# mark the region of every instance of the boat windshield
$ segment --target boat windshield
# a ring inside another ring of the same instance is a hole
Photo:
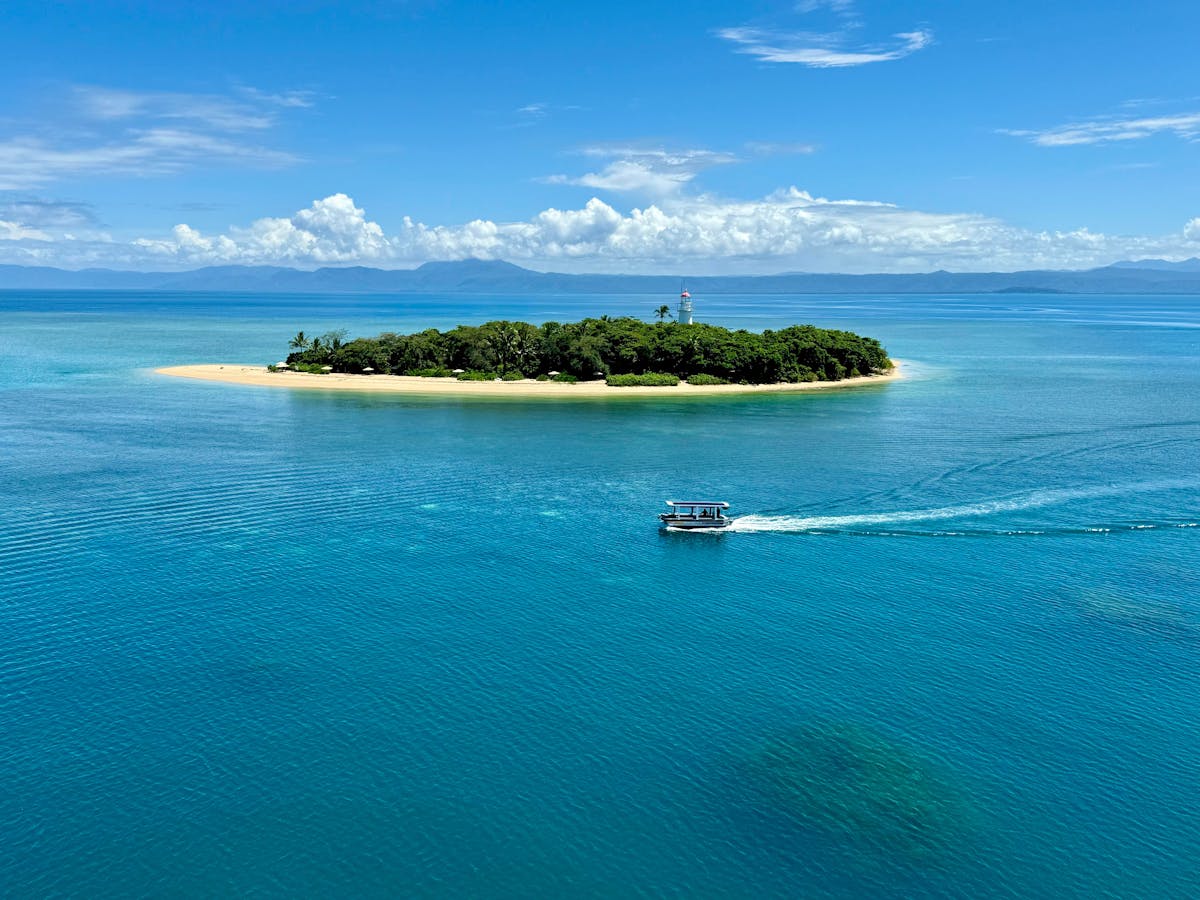
[[[672,514],[679,517],[720,519],[724,517],[722,509],[727,507],[727,504],[710,503],[706,504],[689,504],[674,502],[670,504],[672,508]]]

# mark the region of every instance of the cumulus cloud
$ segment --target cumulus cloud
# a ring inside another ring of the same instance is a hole
[[[974,213],[930,213],[873,201],[826,199],[793,187],[756,200],[719,200],[705,197],[675,198],[624,212],[595,197],[578,209],[546,209],[526,221],[504,223],[481,219],[458,225],[428,225],[405,217],[396,231],[386,231],[343,193],[327,197],[287,218],[265,218],[220,235],[207,235],[181,223],[169,237],[137,240],[123,249],[143,267],[183,267],[216,263],[318,265],[363,264],[397,268],[429,260],[506,259],[539,268],[567,271],[664,271],[685,268],[693,272],[846,271],[1013,270],[1027,268],[1086,268],[1126,258],[1188,256],[1190,242],[1200,238],[1200,218],[1175,234],[1160,237],[1110,236],[1083,228],[1071,231],[1029,231]]]
[[[1200,139],[1200,111],[1170,115],[1133,117],[1108,117],[1073,123],[1044,130],[1023,130],[1001,129],[1000,133],[1025,138],[1038,146],[1053,147],[1099,144],[1140,140],[1160,134],[1170,134],[1185,140],[1194,141]]]
[[[231,229],[230,234],[207,237],[185,224],[175,225],[170,239],[136,239],[133,245],[152,255],[192,263],[264,263],[332,264],[388,260],[394,257],[393,248],[378,224],[367,220],[363,211],[347,195],[339,193],[317,201],[289,218],[263,218],[244,229]]]
[[[921,29],[894,34],[891,44],[850,45],[843,34],[802,32],[744,26],[718,29],[718,36],[737,45],[736,52],[752,55],[766,62],[799,64],[813,68],[831,68],[850,67],[879,62],[899,60],[928,46],[934,41],[932,32]]]

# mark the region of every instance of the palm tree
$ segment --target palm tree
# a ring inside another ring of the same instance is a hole
[[[664,304],[659,307],[655,310],[655,314],[658,320],[661,322],[665,319],[671,317],[671,314],[669,306]]]
[[[339,329],[333,331],[327,332],[321,339],[326,347],[330,348],[331,350],[336,351],[342,347],[344,340],[348,333],[346,329]]]
[[[298,351],[303,351],[309,348],[309,341],[304,332],[300,330],[289,342],[289,347]]]
[[[493,336],[484,340],[484,344],[493,352],[501,375],[507,374],[511,370],[521,372],[534,353],[535,347],[527,326],[521,326],[521,323],[506,323],[499,328]]]

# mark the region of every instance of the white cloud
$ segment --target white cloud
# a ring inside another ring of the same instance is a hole
[[[561,114],[580,111],[583,107],[572,104],[560,104],[541,101],[535,101],[523,105],[512,111],[515,115],[515,119],[507,124],[501,124],[501,128],[521,128],[535,126]]]
[[[1024,138],[1039,146],[1052,147],[1086,145],[1139,140],[1165,133],[1190,141],[1200,140],[1200,111],[1171,115],[1140,117],[1109,117],[1074,123],[1040,131],[1002,129],[1001,133]]]
[[[229,132],[266,129],[277,122],[279,108],[307,108],[313,105],[315,95],[306,91],[267,93],[251,87],[237,88],[238,97],[215,94],[126,90],[93,85],[77,85],[72,90],[74,104],[84,117],[101,121],[146,120],[184,121],[213,130]]]
[[[791,32],[749,27],[733,27],[718,30],[717,35],[737,45],[737,52],[752,55],[767,62],[799,64],[814,68],[850,67],[879,62],[899,60],[930,45],[933,40],[932,32],[925,30],[899,33],[893,36],[897,42],[889,45],[844,46],[841,34],[817,34],[805,32]]]
[[[1176,233],[1159,237],[1106,235],[1083,228],[1071,231],[1028,231],[976,213],[932,213],[871,201],[826,199],[791,187],[757,200],[720,200],[707,197],[672,198],[624,212],[595,197],[579,209],[546,209],[526,221],[502,222],[480,219],[460,225],[428,225],[405,217],[395,232],[386,231],[343,193],[329,196],[288,218],[265,218],[223,234],[207,235],[181,223],[169,237],[138,240],[126,245],[58,245],[65,258],[95,265],[98,254],[111,264],[121,262],[144,268],[181,268],[217,263],[316,265],[361,264],[388,267],[413,265],[428,260],[505,259],[537,268],[565,271],[653,272],[687,270],[695,273],[764,272],[787,270],[867,272],[1018,270],[1028,268],[1086,268],[1125,259],[1153,256],[1181,258],[1194,254],[1194,241],[1200,240],[1200,217]],[[20,261],[21,252],[6,252],[8,261]],[[41,260],[50,256],[39,246]]]
[[[386,260],[394,256],[393,248],[378,224],[366,220],[364,212],[345,194],[336,194],[318,201],[290,218],[264,218],[243,229],[231,229],[230,234],[207,237],[184,223],[174,227],[171,239],[136,239],[132,245],[152,255],[192,263],[260,263],[268,261],[306,265],[362,262]]]
[[[72,90],[76,105],[85,118],[103,121],[144,120],[148,119],[186,121],[222,131],[258,130],[269,127],[274,121],[273,116],[259,104],[253,104],[215,95],[120,90],[98,86],[77,86]]]
[[[69,228],[92,228],[97,224],[94,210],[88,204],[25,198],[0,202],[0,219],[19,224],[26,227]]]
[[[0,241],[16,241],[20,240],[51,241],[51,236],[42,230],[31,228],[19,222],[0,219]]]
[[[701,149],[675,150],[621,146],[595,146],[582,149],[581,153],[586,156],[611,160],[601,171],[577,176],[553,175],[542,179],[545,183],[574,185],[609,191],[642,193],[657,196],[675,193],[706,169],[739,161],[732,154]]]
[[[283,108],[310,108],[315,104],[316,92],[305,90],[293,90],[274,93],[265,92],[252,87],[243,86],[237,89],[242,94],[254,101]]]
[[[752,142],[745,143],[746,150],[758,156],[797,155],[807,155],[817,152],[817,145],[795,142],[788,143],[772,142]]]
[[[210,95],[130,91],[87,86],[73,89],[71,107],[75,116],[56,121],[52,132],[43,127],[27,127],[26,132],[0,141],[0,190],[26,190],[66,179],[107,175],[130,176],[160,176],[203,165],[285,166],[298,161],[293,154],[244,139],[245,132],[262,132],[276,122],[276,108],[308,104],[305,94],[270,95],[248,94],[250,101]]]
[[[190,130],[159,127],[143,130],[131,130],[113,141],[76,146],[56,146],[34,137],[20,137],[0,142],[0,190],[25,190],[69,178],[99,175],[152,176],[167,175],[193,166],[240,164],[262,167],[279,167],[294,163],[297,158],[288,153]]]
[[[25,197],[0,201],[0,238],[3,248],[0,252],[0,261],[54,263],[58,260],[70,260],[74,258],[72,249],[88,242],[99,246],[109,243],[110,238],[101,228],[91,207],[83,203]]]
[[[715,34],[736,45],[736,52],[751,55],[767,62],[798,64],[814,68],[833,68],[858,66],[872,63],[899,60],[932,44],[934,35],[929,30],[919,29],[893,34],[889,42],[864,42],[854,37],[854,33],[863,29],[864,23],[855,6],[854,0],[796,0],[793,11],[809,19],[825,10],[832,15],[825,15],[826,30],[798,30],[779,27],[762,27],[748,25],[718,29]]]

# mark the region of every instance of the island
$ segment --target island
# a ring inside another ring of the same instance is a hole
[[[539,326],[519,321],[495,321],[476,326],[462,326],[443,332],[433,328],[411,334],[387,333],[347,340],[344,330],[311,337],[301,332],[290,340],[290,353],[277,364],[266,366],[219,364],[168,367],[157,370],[160,374],[268,386],[424,393],[483,393],[528,396],[566,396],[634,394],[690,395],[809,389],[854,384],[893,377],[897,367],[878,340],[849,332],[802,325],[760,332],[665,320],[669,313],[661,306],[654,324],[630,317],[598,317],[571,323],[547,322]]]

